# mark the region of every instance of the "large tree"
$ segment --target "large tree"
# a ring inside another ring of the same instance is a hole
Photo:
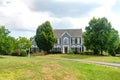
[[[103,53],[103,51],[107,51],[113,49],[111,50],[115,50],[116,49],[118,45],[119,37],[118,32],[114,29],[112,27],[111,23],[109,22],[108,21],[105,17],[101,18],[97,18],[99,19],[94,18],[91,20],[90,20],[89,24],[90,25],[85,28],[86,32],[85,31],[83,36],[84,38],[84,43],[87,49],[93,50],[94,52],[94,54]]]
[[[9,35],[10,31],[3,26],[0,26],[0,53],[3,54],[10,54],[15,48],[15,38],[10,36]]]
[[[115,51],[116,54],[120,54],[120,43],[119,41],[119,46],[118,47]]]
[[[42,50],[48,53],[53,47],[55,42],[55,38],[54,35],[53,30],[49,21],[46,21],[46,22],[42,24],[39,26],[38,27],[36,31],[36,34],[35,39],[36,43],[40,50]]]

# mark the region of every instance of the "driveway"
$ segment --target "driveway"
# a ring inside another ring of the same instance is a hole
[[[72,61],[85,63],[93,64],[106,65],[106,66],[119,67],[120,69],[120,63],[115,63],[103,62],[90,61],[86,60],[79,60],[73,59],[61,58],[57,58],[55,59],[64,60]]]

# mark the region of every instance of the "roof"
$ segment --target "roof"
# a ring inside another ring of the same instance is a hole
[[[54,34],[56,38],[60,38],[62,34],[66,32],[72,36],[70,37],[81,37],[82,35],[82,29],[55,29],[54,32]]]

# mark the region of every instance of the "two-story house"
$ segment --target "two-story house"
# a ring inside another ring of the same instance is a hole
[[[55,34],[56,41],[54,45],[54,48],[51,50],[57,51],[63,53],[69,53],[70,50],[79,52],[83,52],[84,50],[83,42],[82,35],[82,29],[55,29],[54,32],[54,36]],[[31,52],[38,52],[39,50],[35,42],[34,38],[33,37],[32,44],[33,44],[31,48]]]
[[[58,51],[64,53],[69,53],[70,50],[79,52],[83,52],[84,50],[83,42],[82,37],[82,29],[56,29],[55,28],[54,33],[56,40],[56,42],[54,46],[53,50]]]

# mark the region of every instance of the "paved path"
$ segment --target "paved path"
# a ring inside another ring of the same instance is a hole
[[[64,60],[73,61],[77,62],[81,62],[85,63],[94,64],[105,65],[109,66],[118,67],[120,68],[120,63],[114,63],[102,62],[91,61],[85,60],[79,60],[73,59],[61,58],[57,58],[55,59]]]

